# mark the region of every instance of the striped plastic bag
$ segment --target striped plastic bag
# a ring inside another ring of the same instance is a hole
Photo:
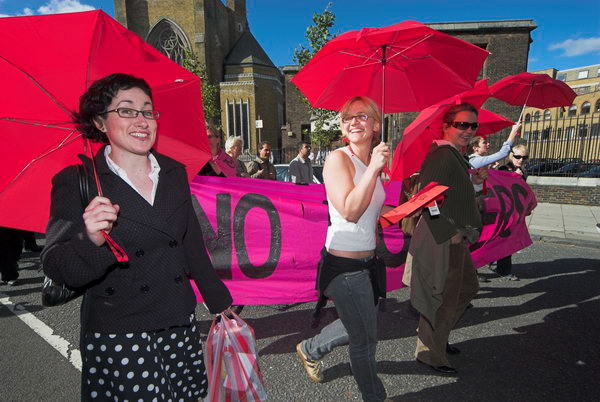
[[[252,328],[236,314],[231,311],[226,314],[218,314],[211,326],[207,340],[207,370],[209,382],[208,387],[208,401],[213,402],[245,401],[252,402],[265,401],[267,397],[262,374],[259,367],[254,332]]]

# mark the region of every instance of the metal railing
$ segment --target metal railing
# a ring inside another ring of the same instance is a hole
[[[529,149],[529,159],[527,167],[529,174],[536,175],[567,177],[575,177],[600,165],[600,112],[591,113],[583,115],[568,116],[568,112],[565,112],[562,118],[551,119],[542,117],[524,122],[521,132],[521,137],[517,142],[526,144]],[[488,137],[492,149],[499,149],[501,145],[507,138],[510,128],[509,128]],[[600,171],[597,175],[588,177],[600,177]]]

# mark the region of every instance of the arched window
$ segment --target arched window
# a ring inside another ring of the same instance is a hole
[[[540,111],[536,111],[533,116],[533,120],[535,121],[539,121],[540,119]]]
[[[550,120],[551,118],[551,114],[550,110],[544,110],[544,114],[543,116],[544,120]]]
[[[525,122],[530,122],[531,120],[531,116],[528,112],[525,116]]]
[[[577,106],[574,104],[569,107],[568,116],[571,117],[575,116],[577,112]]]
[[[152,28],[148,34],[146,41],[158,50],[174,61],[181,65],[185,56],[185,52],[191,50],[190,43],[182,29],[177,26],[174,22],[166,18],[162,18]]]
[[[590,112],[591,106],[590,102],[587,101],[583,103],[581,107],[581,112],[579,113],[583,115],[591,113]]]
[[[594,111],[596,112],[600,112],[600,99],[596,101]]]

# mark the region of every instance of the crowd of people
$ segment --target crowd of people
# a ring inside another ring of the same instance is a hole
[[[104,144],[93,158],[84,161],[92,201],[83,206],[78,188],[81,178],[75,165],[65,168],[54,177],[45,246],[41,255],[45,274],[54,281],[83,291],[80,348],[82,355],[81,395],[83,400],[114,398],[119,399],[199,400],[207,395],[207,380],[201,340],[195,317],[196,298],[188,277],[195,282],[209,311],[215,315],[232,309],[232,296],[215,271],[203,245],[203,235],[194,209],[184,165],[155,151],[159,112],[154,110],[152,92],[145,80],[125,74],[113,74],[93,83],[80,99],[80,109],[75,121],[86,139]],[[386,291],[385,265],[375,253],[378,217],[394,207],[386,205],[381,176],[390,159],[390,149],[381,139],[382,114],[376,102],[364,96],[348,100],[339,112],[341,132],[347,145],[329,154],[323,172],[330,222],[318,267],[316,285],[319,296],[315,314],[331,299],[339,318],[296,346],[296,352],[311,381],[323,382],[323,360],[334,348],[347,344],[352,373],[364,401],[383,401],[388,396],[376,370],[377,324],[378,303]],[[478,127],[478,109],[466,102],[448,109],[439,138],[433,142],[420,170],[417,186],[421,188],[434,181],[449,187],[441,205],[429,206],[410,216],[417,221],[412,237],[403,280],[410,288],[411,303],[420,315],[414,359],[445,375],[457,373],[448,356],[461,352],[448,342],[449,334],[480,288],[467,245],[476,242],[483,226],[477,200],[489,166],[509,155],[510,162],[499,168],[526,176],[522,166],[528,157],[527,148],[513,143],[521,125],[516,125],[498,153],[487,156],[489,145],[483,137],[473,137]],[[241,137],[228,137],[223,148],[219,130],[208,124],[207,129],[211,158],[198,175],[277,180],[269,142],[259,143],[257,157],[245,164],[240,159],[244,145]],[[289,167],[290,181],[299,184],[312,184],[311,145],[303,141]],[[1,228],[0,239],[20,253],[24,235]],[[13,286],[18,276],[16,264],[3,262],[2,280]],[[496,273],[506,277],[512,276],[510,255],[497,262]],[[115,258],[112,248],[106,246],[114,240],[130,258],[126,264]],[[38,248],[30,236],[27,246]],[[468,146],[472,155],[464,157]]]

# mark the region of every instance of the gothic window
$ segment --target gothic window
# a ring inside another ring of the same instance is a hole
[[[185,52],[191,50],[190,44],[184,32],[173,22],[165,18],[163,18],[152,28],[147,37],[147,42],[171,59],[181,65],[185,56]]]

